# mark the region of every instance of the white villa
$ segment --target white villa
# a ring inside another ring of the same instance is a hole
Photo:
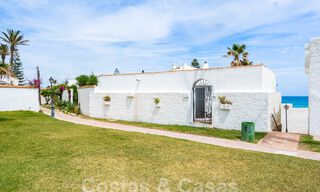
[[[313,38],[310,43],[305,46],[305,69],[309,79],[309,134],[315,136],[320,137],[320,37],[316,38]]]
[[[197,69],[186,66],[173,66],[173,69],[169,71],[142,73],[134,73],[114,75],[100,75],[98,86],[92,87],[83,87],[79,89],[79,101],[82,114],[92,117],[123,120],[167,124],[189,125],[196,126],[206,126],[225,129],[234,129],[239,130],[241,127],[241,122],[250,121],[256,123],[256,131],[260,131],[267,132],[276,129],[275,124],[275,120],[280,125],[281,103],[281,96],[276,90],[276,78],[274,73],[263,65],[256,65],[237,67],[209,68],[206,62],[201,69]],[[219,96],[224,96],[233,103],[232,104],[222,105],[219,100]],[[104,103],[103,97],[109,96],[111,99],[110,103]],[[155,98],[160,100],[159,104],[154,103]]]
[[[16,77],[15,77],[7,70],[1,67],[0,68],[0,85],[18,85],[19,81]]]

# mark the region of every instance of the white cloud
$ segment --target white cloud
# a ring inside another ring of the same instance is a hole
[[[226,65],[229,61],[221,57],[224,52],[225,47],[234,42],[246,43],[251,53],[251,58],[257,61],[262,61],[273,69],[284,68],[298,68],[303,66],[303,45],[309,38],[320,33],[320,14],[318,10],[320,6],[320,1],[316,0],[307,1],[303,0],[267,0],[263,1],[245,0],[240,1],[202,0],[187,1],[183,0],[167,1],[136,1],[138,2],[116,0],[112,1],[74,0],[67,1],[34,0],[0,1],[0,11],[4,10],[4,18],[0,24],[1,29],[16,28],[23,30],[30,41],[30,46],[23,48],[22,54],[25,67],[29,72],[39,64],[47,76],[52,74],[62,79],[67,76],[94,71],[99,73],[112,72],[116,66],[124,71],[147,69],[152,70],[160,70],[168,68],[174,62],[188,62],[192,57],[207,58],[210,64],[217,66]]]

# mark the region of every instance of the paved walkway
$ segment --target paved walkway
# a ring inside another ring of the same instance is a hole
[[[273,132],[269,134],[265,139],[257,144],[255,144],[239,141],[230,140],[211,137],[196,135],[182,133],[153,129],[139,127],[120,124],[100,121],[90,119],[86,119],[75,116],[65,114],[61,112],[56,112],[56,118],[62,120],[78,124],[94,126],[103,128],[134,132],[157,135],[186,140],[225,147],[232,148],[254,151],[285,155],[320,161],[320,153],[299,150],[295,147],[292,147],[293,144],[288,145],[288,146],[282,143],[280,145],[274,144],[280,141],[278,137],[283,135],[281,134],[276,134]],[[46,114],[50,115],[50,110],[42,107],[41,110]],[[290,142],[290,137],[287,139],[281,140]],[[295,137],[296,141],[297,144],[297,137]]]
[[[266,137],[259,142],[259,144],[262,144],[271,148],[273,148],[283,150],[297,150],[298,148],[298,147],[300,136],[299,134],[290,133],[278,132],[270,132]]]

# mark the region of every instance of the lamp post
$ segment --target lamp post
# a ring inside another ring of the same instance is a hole
[[[286,132],[288,132],[288,121],[287,112],[289,108],[289,105],[284,105],[285,112],[286,124]]]
[[[55,115],[54,110],[54,106],[53,93],[52,84],[54,83],[54,79],[51,77],[50,76],[49,82],[50,82],[51,96],[51,116],[53,119]]]

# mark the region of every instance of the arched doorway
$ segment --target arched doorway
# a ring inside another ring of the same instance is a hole
[[[208,81],[203,79],[200,79],[194,84],[193,89],[193,121],[195,122],[208,123],[212,124],[212,87]]]

